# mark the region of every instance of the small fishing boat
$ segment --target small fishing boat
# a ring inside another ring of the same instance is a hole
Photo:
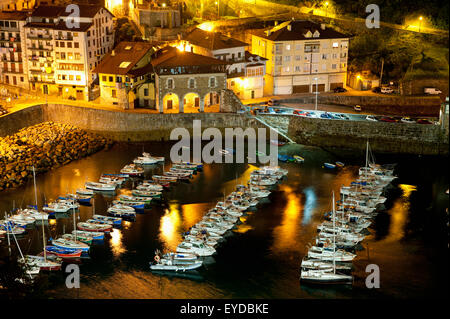
[[[143,174],[144,173],[144,169],[134,164],[130,164],[125,166],[119,171],[122,173],[129,174],[127,175],[134,176],[138,176]]]
[[[110,184],[95,182],[86,182],[85,185],[86,188],[89,189],[97,191],[115,191],[116,189],[116,184]]]
[[[345,166],[345,164],[343,162],[337,161],[335,163],[336,166],[341,168]]]
[[[135,164],[142,165],[150,165],[157,164],[158,162],[157,160],[151,157],[138,157],[133,160],[134,165]]]
[[[270,140],[270,143],[273,145],[282,146],[286,144],[286,142],[282,141],[274,140]]]
[[[134,218],[136,215],[135,209],[133,207],[127,206],[120,204],[115,204],[115,205],[108,208],[107,213],[112,216],[126,218]]]
[[[121,195],[119,195],[119,201],[126,201],[140,203],[144,202],[146,204],[150,204],[153,198],[147,197],[132,196],[123,194]],[[128,206],[130,205],[125,205]]]
[[[163,176],[174,177],[181,180],[186,180],[190,179],[192,175],[191,173],[187,173],[179,172],[168,171],[163,173]]]
[[[42,209],[47,212],[56,213],[63,213],[67,212],[71,209],[66,203],[62,202],[53,202],[55,203],[51,203],[44,205],[44,207]]]
[[[322,166],[328,169],[335,169],[336,167],[336,165],[335,164],[327,163],[322,164],[325,166]]]
[[[304,282],[314,283],[321,284],[328,284],[332,283],[339,284],[351,284],[353,281],[353,277],[350,275],[340,274],[332,271],[324,270],[318,270],[308,269],[310,270],[301,271],[301,275],[300,280]]]
[[[59,260],[50,260],[49,256],[48,255],[46,259],[44,256],[26,255],[22,258],[18,259],[18,262],[30,266],[35,266],[40,268],[40,270],[51,271],[57,271],[61,270],[61,268],[62,262],[61,264],[60,258],[58,258]]]
[[[67,194],[65,198],[61,197],[60,198],[66,199],[70,199],[75,200],[81,204],[90,204],[92,197],[92,195],[71,194],[70,194],[71,193]]]
[[[304,158],[298,155],[295,155],[293,156],[296,162],[299,163],[303,163],[305,161]]]
[[[163,186],[158,184],[152,183],[144,183],[142,184],[137,186],[136,189],[140,190],[149,191],[153,191],[162,192],[164,188]]]
[[[75,235],[85,237],[92,237],[93,240],[103,240],[104,238],[104,232],[87,231],[79,230],[73,230],[71,235]],[[82,241],[81,239],[80,241]]]
[[[203,261],[199,260],[194,261],[189,263],[180,263],[179,261],[165,258],[159,258],[159,256],[155,256],[155,258],[154,262],[150,262],[150,268],[151,270],[162,271],[160,270],[167,271],[176,271],[176,272],[180,271],[184,272],[185,271],[194,270],[202,266]]]
[[[81,256],[82,252],[82,250],[75,250],[62,248],[54,246],[46,246],[45,248],[47,253],[53,254],[59,257],[64,258],[78,258]]]
[[[156,160],[158,162],[163,162],[165,161],[165,157],[152,156],[150,153],[144,152],[143,152],[142,156],[147,158],[151,158]]]
[[[162,193],[157,191],[147,191],[135,189],[135,190],[132,191],[132,195],[134,196],[143,197],[150,197],[156,199],[160,199],[162,195]]]
[[[80,250],[84,252],[88,252],[90,247],[86,244],[80,241],[75,241],[65,238],[60,238],[54,239],[51,241],[53,246],[65,249],[72,250]]]
[[[289,156],[285,155],[278,154],[278,160],[283,162],[287,162],[288,161],[288,157]]]
[[[123,204],[121,205],[129,206],[135,209],[136,210],[144,210],[146,205],[148,205],[144,202],[129,201],[120,199],[118,200],[114,200],[113,203],[114,205],[118,205]]]
[[[80,222],[77,224],[77,228],[83,231],[94,232],[109,232],[112,230],[112,226],[108,224],[98,224],[82,222]]]
[[[94,214],[92,217],[92,219],[100,221],[113,225],[121,225],[122,223],[122,218],[99,215]]]
[[[93,190],[89,189],[77,189],[76,192],[76,194],[87,196],[93,196],[94,194]]]
[[[93,240],[93,237],[88,235],[82,234],[81,235],[79,230],[76,235],[74,234],[63,234],[61,238],[73,241],[79,241],[89,245],[91,245]]]
[[[152,180],[158,183],[173,183],[178,181],[177,177],[171,176],[165,176],[157,175],[153,175],[152,178]]]

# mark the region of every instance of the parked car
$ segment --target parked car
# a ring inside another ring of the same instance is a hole
[[[0,115],[3,115],[8,113],[8,112],[1,104],[0,106]]]
[[[342,87],[338,87],[334,88],[334,93],[340,93],[347,92],[347,89],[346,89]]]
[[[432,122],[426,119],[418,119],[416,122],[416,123],[421,124],[433,124]]]
[[[381,87],[377,87],[379,86],[372,88],[372,92],[377,93],[381,93]]]
[[[361,111],[362,109],[360,105],[355,105],[354,108],[355,111]]]
[[[300,109],[297,109],[293,111],[294,116],[295,115],[306,116],[306,112]]]
[[[309,117],[313,118],[317,118],[317,114],[314,112],[306,112],[306,116]]]
[[[268,100],[267,104],[270,106],[280,105],[279,104],[279,102],[273,99],[269,99],[271,100]]]
[[[403,123],[413,124],[417,122],[416,121],[408,117],[403,117],[400,121]]]
[[[394,123],[399,121],[393,117],[392,117],[385,116],[381,118],[380,121]]]
[[[372,115],[368,115],[367,117],[366,115],[366,120],[370,121],[374,121],[377,122],[378,120]]]
[[[274,109],[275,108],[269,107],[267,109],[267,113],[274,114],[276,113]]]
[[[345,114],[336,114],[337,117],[342,120],[350,120],[350,118]]]
[[[390,94],[394,92],[394,90],[392,88],[388,87],[382,87],[380,91],[380,93],[385,94]]]
[[[442,93],[442,91],[436,88],[424,88],[424,93],[430,95],[437,95]]]

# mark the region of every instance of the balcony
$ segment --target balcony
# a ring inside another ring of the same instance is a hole
[[[56,35],[55,38],[55,40],[71,41],[73,41],[73,36],[68,37],[66,36],[62,36]]]
[[[48,34],[30,34],[32,33],[27,34],[27,36],[28,39],[37,40],[41,39],[44,40],[50,40],[52,39],[52,35]]]
[[[227,78],[232,78],[245,77],[245,70],[239,72],[238,71],[228,72]]]
[[[46,47],[41,46],[37,47],[28,47],[28,50],[37,51],[53,51],[53,48],[51,47]]]

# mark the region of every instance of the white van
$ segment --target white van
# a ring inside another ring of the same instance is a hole
[[[442,92],[441,90],[434,88],[424,88],[424,92],[425,94],[434,95],[441,94]]]
[[[389,94],[393,93],[393,89],[389,87],[382,87],[380,92],[384,94]]]

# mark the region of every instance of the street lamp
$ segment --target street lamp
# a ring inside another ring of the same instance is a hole
[[[220,0],[218,0],[214,3],[217,5],[217,10],[218,18],[220,18]]]
[[[317,111],[318,101],[318,78],[316,77],[313,79],[316,80],[316,90],[315,95],[316,93],[315,104],[315,111]]]
[[[421,32],[421,26],[423,18],[421,15],[419,18],[419,32]]]

